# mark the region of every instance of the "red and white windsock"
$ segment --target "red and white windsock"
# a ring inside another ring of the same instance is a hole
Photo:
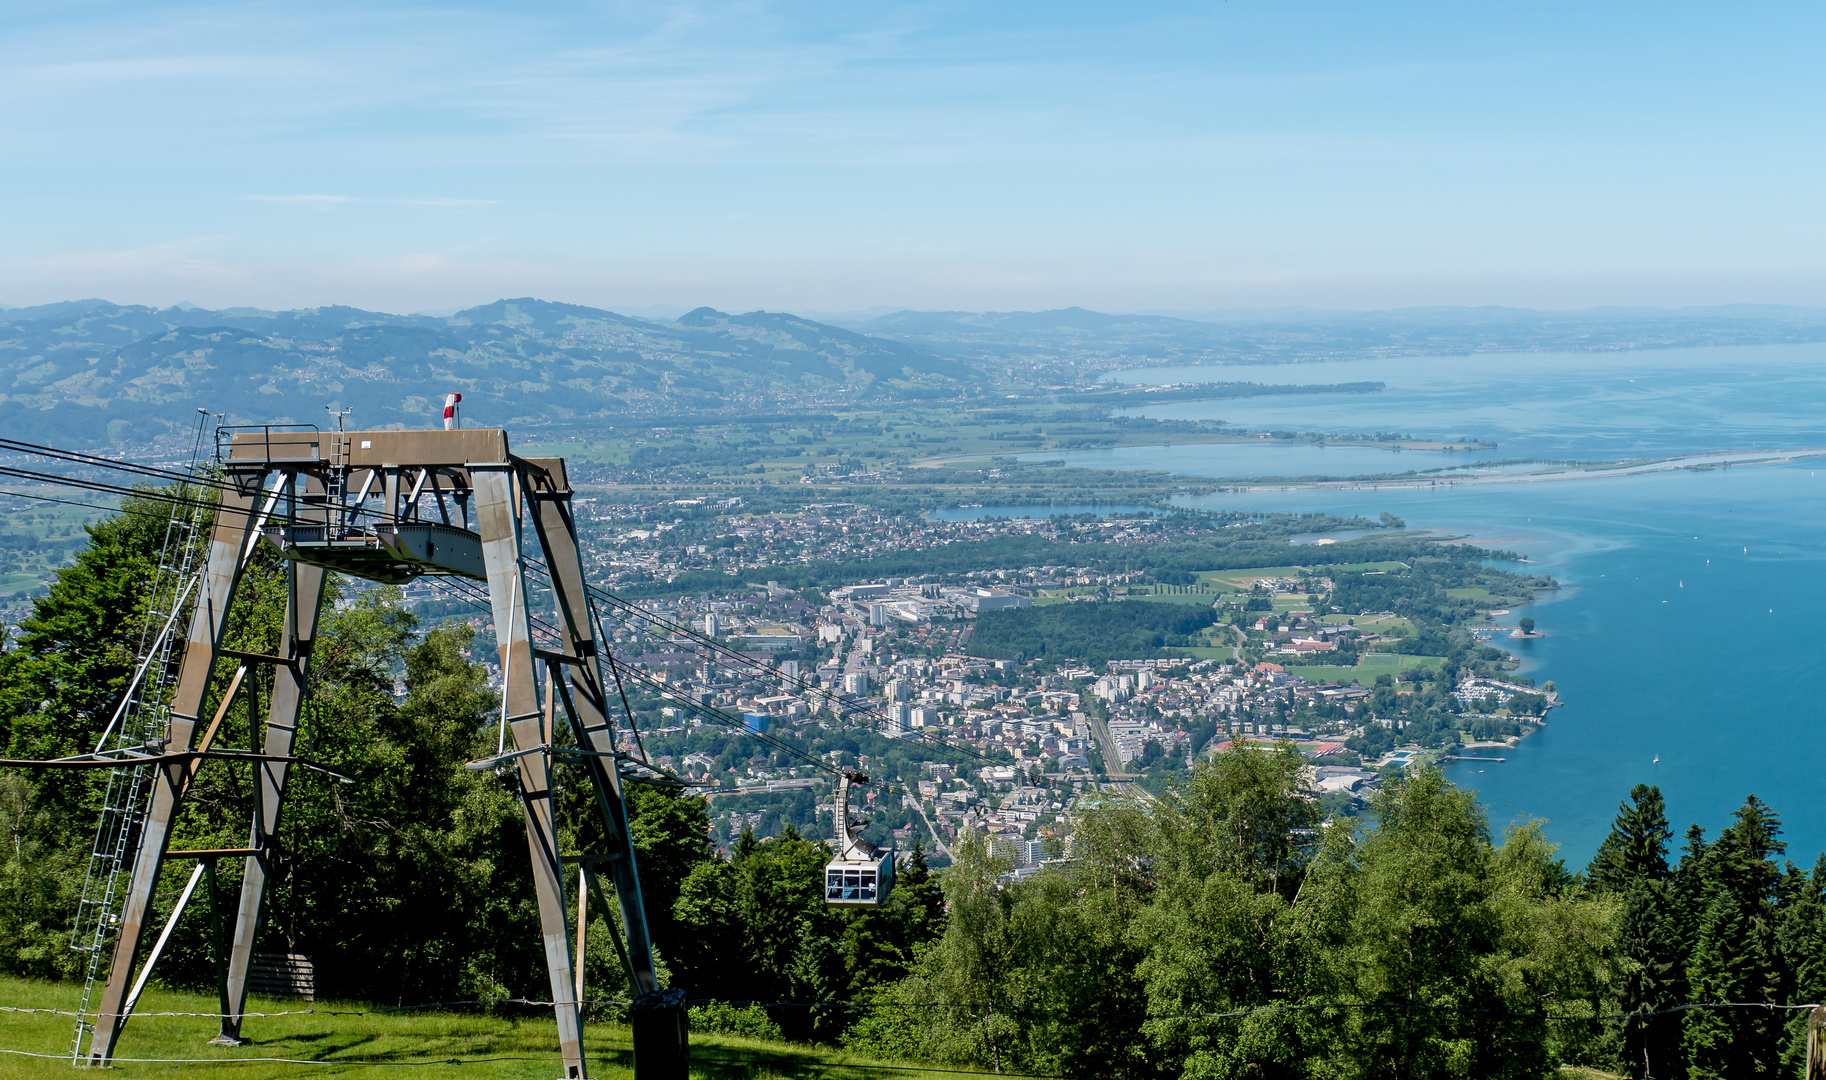
[[[444,430],[451,430],[457,428],[457,408],[462,399],[462,394],[453,392],[446,395],[443,413]]]

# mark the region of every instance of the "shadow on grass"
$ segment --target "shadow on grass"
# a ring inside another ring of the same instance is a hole
[[[740,1041],[710,1036],[703,1042],[694,1039],[689,1070],[696,1080],[890,1080],[939,1080],[995,1075],[986,1071],[903,1062],[891,1062],[852,1057],[848,1052],[833,1048],[788,1046]],[[620,1059],[631,1066],[631,1054]]]

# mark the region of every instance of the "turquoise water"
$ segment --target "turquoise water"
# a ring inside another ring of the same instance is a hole
[[[1750,792],[1782,814],[1791,857],[1807,865],[1826,846],[1825,739],[1820,727],[1826,692],[1826,458],[1701,472],[1665,472],[1631,477],[1435,488],[1221,493],[1191,501],[1202,507],[1398,514],[1413,527],[1444,529],[1522,555],[1567,586],[1500,622],[1531,614],[1546,637],[1531,641],[1498,640],[1525,660],[1524,675],[1555,682],[1568,704],[1500,764],[1456,763],[1450,778],[1478,790],[1496,824],[1541,817],[1571,866],[1583,868],[1632,783],[1660,782],[1677,830],[1695,820],[1714,833]],[[1212,414],[1240,424],[1368,432],[1396,429],[1423,437],[1480,436],[1502,442],[1502,454],[1617,459],[1755,448],[1826,447],[1826,347],[1809,346],[1372,361],[1302,367],[1193,369],[1218,378],[1295,383],[1379,378],[1391,386],[1386,394],[1171,405],[1147,409],[1149,416]],[[1136,451],[1130,467],[1193,471],[1195,446]],[[1149,382],[1184,381],[1155,369],[1125,378]]]
[[[1582,867],[1605,833],[1618,801],[1638,782],[1660,782],[1678,827],[1695,820],[1714,830],[1752,792],[1781,812],[1797,856],[1826,848],[1826,804],[1815,794],[1826,763],[1826,741],[1818,738],[1826,652],[1819,644],[1826,629],[1826,475],[1803,464],[1548,484],[1370,492],[1295,492],[1210,496],[1197,505],[1269,509],[1394,512],[1412,525],[1447,529],[1531,560],[1520,569],[1551,574],[1567,587],[1498,621],[1532,615],[1546,638],[1496,642],[1523,658],[1528,677],[1554,681],[1568,704],[1500,764],[1454,763],[1447,773],[1455,782],[1478,789],[1496,824],[1540,816],[1571,862]]]

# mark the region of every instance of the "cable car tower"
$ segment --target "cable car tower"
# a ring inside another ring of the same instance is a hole
[[[868,820],[852,820],[849,810],[849,794],[852,783],[869,783],[867,775],[845,769],[839,778],[838,795],[833,816],[837,855],[826,866],[826,901],[830,905],[880,907],[894,885],[894,851],[877,848],[851,830],[868,824]]]
[[[614,888],[626,937],[624,961],[635,998],[630,1014],[639,1079],[684,1080],[689,1055],[683,991],[659,990],[618,767],[626,755],[618,752],[605,691],[606,642],[600,642],[580,558],[565,461],[515,457],[502,430],[330,432],[304,426],[221,429],[218,453],[222,468],[206,561],[194,581],[195,601],[168,705],[151,709],[143,744],[137,728],[120,761],[133,766],[135,806],[121,811],[113,870],[126,877],[124,895],[109,884],[92,919],[98,956],[112,927],[113,949],[90,1038],[76,1053],[91,1065],[106,1065],[178,912],[135,977],[161,866],[166,857],[199,859],[198,874],[218,857],[246,860],[225,970],[221,1041],[239,1043],[254,945],[264,919],[269,857],[280,820],[307,681],[327,571],[394,584],[428,574],[468,579],[487,586],[503,675],[503,752],[473,767],[513,766],[517,771],[565,1080],[584,1080],[581,956],[567,920],[564,865],[554,821],[552,774],[555,759],[575,763],[587,773],[604,823],[608,850],[582,860],[604,868]],[[248,843],[242,850],[170,851],[172,828],[189,783],[210,745],[237,687],[253,665],[271,666],[274,679],[258,753],[242,752],[255,765],[255,802]],[[287,562],[287,610],[275,655],[226,650],[221,640],[246,566],[260,543],[273,545]],[[529,616],[524,524],[531,521],[555,606],[555,639],[534,643]],[[214,665],[225,656],[239,661],[239,672],[219,696],[215,722],[206,725]],[[554,749],[558,723],[567,723],[576,747]]]

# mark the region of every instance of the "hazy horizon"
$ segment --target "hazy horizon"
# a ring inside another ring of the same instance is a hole
[[[1031,309],[927,309],[888,305],[849,311],[774,308],[724,309],[709,305],[654,304],[643,307],[605,303],[580,303],[585,307],[657,322],[670,322],[689,312],[708,307],[730,315],[765,311],[834,324],[858,323],[892,314],[1018,315],[1077,310],[1113,317],[1163,318],[1214,323],[1383,314],[1391,315],[1490,311],[1557,316],[1616,314],[1639,316],[1826,312],[1826,305],[1735,304],[1672,306],[1600,305],[1556,308],[1497,305],[1420,305],[1404,307],[1326,308],[1298,305],[1269,308],[1236,308],[1199,311],[1173,310],[1097,310],[1077,305]],[[255,305],[207,305],[185,300],[164,304],[135,302],[107,296],[65,297],[33,304],[12,304],[0,299],[0,313],[64,304],[98,302],[163,310],[257,311],[275,313],[331,307],[348,307],[388,316],[448,318],[460,312],[494,303],[526,299],[543,302],[574,303],[535,296],[527,297],[496,296],[479,303],[404,310],[393,310],[341,302],[283,308],[262,307]]]

